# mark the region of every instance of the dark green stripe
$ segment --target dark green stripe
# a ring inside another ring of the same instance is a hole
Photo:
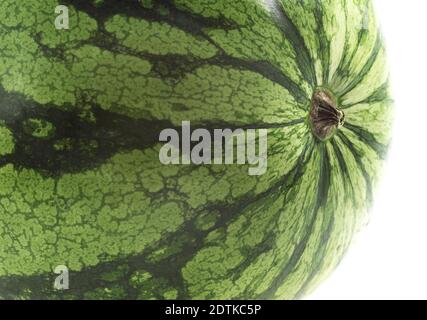
[[[358,39],[357,44],[351,53],[345,50],[342,56],[339,64],[336,71],[335,76],[339,75],[340,76],[344,77],[344,78],[348,76],[348,72],[345,70],[348,70],[354,58],[354,57],[358,50],[361,42],[363,38],[367,36],[369,32],[370,31],[364,28],[361,28],[358,34]],[[365,13],[367,9],[368,11],[369,9],[369,2],[366,3]],[[346,40],[345,47],[347,47],[348,40],[348,36],[346,36]],[[347,11],[345,14],[347,20]]]
[[[324,143],[318,145],[321,159],[319,185],[318,183],[317,195],[314,218],[311,223],[310,230],[308,234],[308,239],[313,233],[312,231],[319,215],[319,210],[326,207],[328,200],[328,195],[330,186],[331,174],[331,169],[330,158]],[[323,232],[321,240],[318,245],[316,254],[313,256],[317,259],[311,263],[310,269],[311,270],[306,280],[302,285],[295,297],[297,299],[301,298],[309,287],[314,278],[322,268],[324,261],[324,254],[322,254],[326,249],[333,230],[334,220],[333,212],[327,217],[329,218],[328,225],[325,231]]]
[[[341,150],[340,149],[336,142],[335,137],[329,141],[333,149],[333,155],[329,156],[327,161],[330,164],[330,158],[334,156],[336,157],[338,164],[340,168],[340,172],[346,177],[344,180],[349,182],[351,189],[352,190],[348,190],[348,186],[345,182],[343,192],[348,195],[353,194],[354,190],[350,177],[349,170]],[[329,218],[328,226],[326,230],[323,234],[322,240],[319,244],[318,249],[317,248],[318,254],[315,256],[323,257],[322,251],[325,251],[331,235],[333,230],[334,222],[334,215],[330,213]],[[322,268],[324,264],[324,260],[322,258],[312,269],[308,278],[297,295],[298,299],[303,297],[309,287],[311,282],[318,273]],[[329,171],[331,169],[329,164]]]
[[[365,157],[366,156],[359,151],[358,151],[351,142],[342,131],[338,131],[338,135],[337,136],[341,141],[349,150],[352,154],[357,164],[363,175],[366,185],[367,189],[366,190],[366,198],[368,203],[367,203],[366,207],[369,207],[372,202],[373,194],[373,186],[371,178],[364,165],[361,159]]]
[[[304,110],[306,110],[306,104],[309,100],[308,96],[299,85],[294,82],[287,76],[278,68],[268,61],[255,61],[240,59],[225,55],[213,58],[209,61],[207,61],[207,64],[217,65],[223,67],[230,66],[237,69],[251,71],[259,74],[275,83],[280,85],[289,91],[289,92],[295,99],[300,105],[299,107]]]
[[[237,70],[250,71],[261,75],[265,78],[287,89],[297,102],[304,105],[309,100],[306,94],[298,84],[297,84],[286,75],[276,66],[272,63],[268,61],[252,60],[247,60],[226,55],[220,48],[220,54],[208,59],[201,59],[191,56],[186,56],[174,54],[160,55],[151,54],[144,52],[140,52],[124,46],[119,43],[115,38],[108,34],[103,34],[102,37],[97,37],[86,42],[110,52],[132,56],[146,60],[150,62],[152,66],[151,75],[165,79],[171,78],[175,82],[180,80],[188,73],[190,73],[203,66],[212,65],[219,66],[223,68],[232,68]],[[53,56],[57,57],[63,53],[59,52]],[[306,109],[305,105],[300,108]]]
[[[273,299],[275,294],[279,288],[284,282],[289,275],[294,270],[305,250],[313,230],[317,218],[318,210],[323,204],[325,200],[321,197],[328,191],[324,189],[324,182],[329,183],[327,177],[323,177],[323,160],[319,183],[317,190],[318,194],[316,199],[315,210],[313,211],[313,215],[307,225],[304,236],[294,249],[288,261],[287,260],[281,269],[282,270],[279,274],[273,281],[268,289],[263,292],[258,298],[261,299]],[[302,178],[305,166],[310,160],[316,149],[312,144],[306,146],[299,160],[300,165],[296,167],[294,179],[292,181],[292,187],[300,179]],[[321,150],[325,146],[318,145]],[[322,178],[327,179],[322,182]],[[290,190],[291,186],[289,186],[287,190]]]
[[[372,95],[365,99],[359,102],[341,106],[341,109],[348,109],[354,106],[362,104],[371,104],[381,102],[383,102],[387,100],[391,100],[389,96],[389,81],[385,83],[375,91]]]
[[[11,163],[20,168],[30,168],[48,176],[58,176],[65,173],[71,173],[100,166],[117,153],[133,150],[143,150],[152,147],[159,142],[159,134],[163,129],[171,128],[180,133],[182,129],[165,120],[152,120],[136,119],[105,110],[91,103],[91,110],[96,121],[87,121],[81,117],[80,110],[74,111],[70,105],[69,111],[59,109],[52,105],[41,105],[35,102],[26,100],[23,95],[16,93],[7,93],[0,85],[0,118],[13,133],[15,140],[15,149],[14,153],[0,158],[0,166]],[[261,123],[251,124],[235,122],[229,123],[222,121],[195,121],[191,124],[193,129],[204,128],[213,132],[214,129],[273,129],[287,127],[303,123],[306,119],[296,119],[281,123]],[[53,124],[56,129],[54,134],[45,139],[36,138],[26,132],[23,123],[30,118],[43,119]],[[54,144],[65,140],[70,142],[69,148],[62,150],[55,150]],[[77,103],[86,104],[83,100]]]
[[[376,152],[380,159],[384,160],[386,156],[387,152],[388,146],[382,144],[378,142],[373,134],[360,127],[347,122],[344,127],[352,132],[363,142]]]
[[[270,61],[248,60],[236,58],[229,55],[204,32],[211,28],[224,29],[222,30],[234,29],[238,27],[232,21],[202,17],[177,8],[171,1],[164,1],[161,5],[168,8],[169,14],[165,15],[158,14],[160,3],[156,3],[152,9],[143,8],[137,1],[124,0],[119,2],[111,0],[104,1],[102,5],[96,6],[86,0],[66,0],[69,4],[86,13],[97,20],[100,29],[98,34],[85,42],[115,53],[125,54],[145,59],[152,63],[155,75],[165,78],[171,77],[176,80],[182,78],[186,73],[191,72],[204,65],[216,65],[255,72],[287,89],[299,103],[306,103],[309,99],[301,88]],[[120,14],[150,21],[164,22],[195,36],[207,40],[219,50],[219,54],[209,59],[201,59],[191,56],[173,55],[157,55],[138,52],[122,45],[104,29],[104,23],[107,19],[116,14]],[[59,49],[55,55],[59,57],[63,54]],[[51,55],[56,50],[49,50]]]
[[[178,231],[164,235],[161,240],[147,248],[144,252],[134,256],[119,258],[113,261],[101,263],[94,267],[86,268],[79,272],[71,272],[71,289],[63,292],[53,290],[52,286],[56,275],[48,273],[39,275],[23,276],[6,276],[0,277],[0,297],[7,299],[14,299],[26,292],[31,299],[44,299],[63,298],[84,299],[84,294],[97,288],[102,289],[117,286],[125,289],[125,299],[136,299],[139,292],[128,284],[134,271],[143,270],[150,272],[154,277],[156,282],[163,282],[178,290],[178,299],[191,299],[181,273],[182,268],[206,245],[204,240],[207,235],[214,230],[223,230],[243,212],[249,207],[257,203],[262,199],[278,197],[283,190],[289,190],[289,186],[302,177],[308,154],[313,149],[311,144],[306,144],[305,148],[291,172],[280,179],[271,187],[262,193],[255,196],[250,194],[238,199],[233,204],[217,203],[200,208],[192,215],[196,217],[202,212],[212,212],[217,211],[221,212],[220,218],[212,228],[202,231],[195,227],[195,219],[188,220]],[[180,244],[180,251],[175,253],[164,259],[154,262],[150,262],[149,255],[160,248],[169,247],[171,243]],[[102,273],[118,271],[122,266],[126,269],[117,281],[111,282],[102,279]],[[269,249],[272,242],[271,235],[266,234],[263,242],[256,247],[254,252],[261,252]],[[158,299],[164,299],[159,294]]]
[[[95,105],[92,105],[91,111],[97,120],[93,122],[84,120],[79,114],[80,110],[74,111],[61,110],[51,105],[42,105],[26,100],[23,95],[15,93],[7,93],[0,85],[0,118],[13,133],[15,140],[15,149],[14,153],[0,158],[0,166],[12,162],[17,168],[30,168],[49,176],[55,176],[69,172],[75,172],[96,167],[103,163],[113,155],[119,151],[150,148],[159,141],[159,134],[162,129],[174,127],[167,121],[157,121],[139,120],[106,111]],[[51,122],[55,127],[55,133],[45,139],[36,138],[26,132],[24,122],[30,118],[42,119]],[[68,148],[61,150],[55,150],[54,144],[66,140],[69,144]],[[84,100],[77,103],[84,104]]]
[[[153,5],[151,8],[143,7],[139,1],[131,0],[104,0],[98,4],[95,4],[95,1],[79,0],[63,0],[61,4],[72,6],[78,10],[86,13],[97,21],[101,30],[104,30],[104,22],[116,15],[121,15],[151,21],[168,23],[188,33],[205,39],[214,44],[211,39],[207,37],[203,29],[208,28],[212,28],[228,30],[238,28],[235,22],[222,18],[213,18],[205,17],[190,13],[181,8],[177,8],[172,0],[153,1]],[[168,14],[161,14],[167,10]]]
[[[330,40],[326,37],[326,33],[324,29],[324,21],[323,23],[324,15],[322,9],[321,2],[317,1],[316,3],[315,18],[317,26],[317,33],[319,40],[318,39],[319,47],[318,54],[321,59],[322,63],[322,75],[323,85],[328,83],[329,78],[330,66]],[[320,86],[319,82],[317,85]]]
[[[296,60],[298,64],[299,70],[301,71],[304,78],[313,88],[316,86],[316,73],[314,69],[314,63],[308,50],[304,40],[300,32],[296,26],[291,20],[286,13],[286,11],[282,4],[279,0],[272,0],[270,10],[271,8],[271,13],[276,23],[279,28],[283,33],[285,37],[290,43],[294,49],[296,56]]]
[[[348,186],[346,183],[344,184],[345,190],[345,194],[352,194],[354,191],[353,185],[351,179],[348,166],[347,167],[346,161],[342,152],[338,145],[335,136],[334,138],[330,140],[330,142],[337,160],[340,170],[340,172],[346,177],[345,181],[349,182],[351,189],[352,190],[348,190],[347,187]]]
[[[376,60],[383,45],[382,42],[381,36],[378,32],[378,34],[375,45],[367,61],[361,71],[353,79],[345,89],[338,93],[337,92],[338,96],[342,97],[344,96],[355,88],[359,84],[363,81],[373,66]]]

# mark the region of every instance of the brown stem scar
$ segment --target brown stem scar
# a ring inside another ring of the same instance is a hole
[[[313,133],[316,137],[323,141],[331,138],[337,129],[344,125],[345,117],[344,112],[337,107],[337,104],[333,97],[327,92],[324,90],[318,90],[314,92],[311,103],[310,117],[310,121]]]

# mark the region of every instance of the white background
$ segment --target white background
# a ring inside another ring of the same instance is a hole
[[[395,102],[395,117],[393,141],[382,180],[371,215],[371,221],[367,228],[361,232],[341,264],[332,276],[311,295],[308,299],[427,299],[427,109],[427,0],[374,0],[387,44],[392,79],[393,95]]]

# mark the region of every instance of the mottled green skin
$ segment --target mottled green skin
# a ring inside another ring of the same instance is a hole
[[[57,31],[54,27],[56,0],[1,0],[0,10],[0,297],[22,299],[37,298],[58,299],[145,299],[240,298],[291,299],[303,296],[337,265],[355,233],[366,221],[366,213],[389,140],[390,108],[384,50],[370,2],[365,0],[261,0],[88,1],[61,0],[70,8],[70,30]],[[164,166],[158,160],[160,129],[179,126],[182,120],[191,120],[192,126],[215,128],[253,127],[268,129],[268,170],[263,176],[248,176],[246,165]],[[307,119],[312,92],[323,86],[334,94],[346,115],[346,123],[329,141],[321,142],[312,135]],[[66,265],[71,269],[70,291],[54,291],[53,286],[56,265]]]

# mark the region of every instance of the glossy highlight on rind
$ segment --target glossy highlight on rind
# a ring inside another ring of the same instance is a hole
[[[390,139],[391,107],[384,47],[371,2],[367,0],[215,0],[91,0],[1,0],[0,5],[0,298],[11,299],[294,299],[307,294],[338,264],[355,234],[366,221],[366,215]],[[158,134],[164,128],[176,128],[184,120],[199,128],[268,128],[268,170],[263,176],[247,176],[248,165],[164,166],[158,160],[159,149]],[[328,141],[320,141],[313,134],[308,119],[312,95],[321,87],[332,92],[347,119]],[[54,291],[55,269],[59,264],[70,268],[70,290]],[[56,30],[54,9],[59,4],[69,6],[70,30]]]

